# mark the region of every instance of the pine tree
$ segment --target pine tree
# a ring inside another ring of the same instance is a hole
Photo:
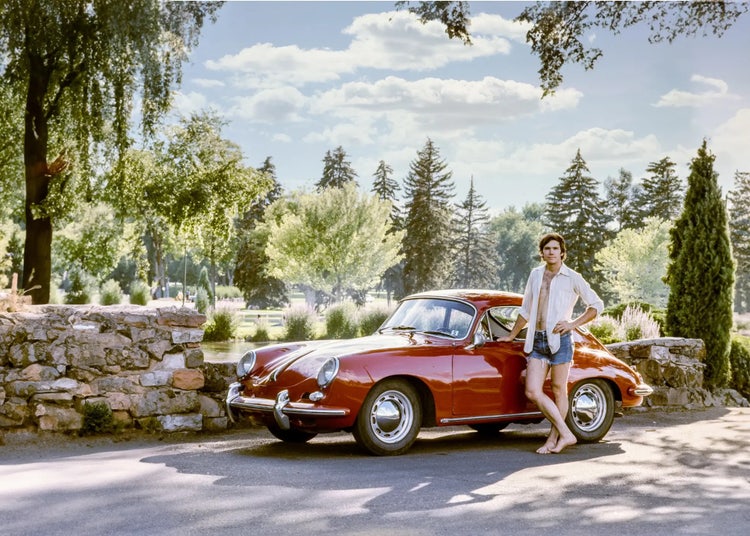
[[[604,183],[605,200],[606,212],[608,216],[615,225],[615,230],[618,232],[624,228],[630,228],[634,226],[633,217],[633,208],[632,203],[634,191],[632,173],[624,169],[620,169],[619,174],[617,178],[608,177]]]
[[[604,204],[599,195],[599,183],[592,177],[579,149],[571,164],[558,183],[546,197],[547,204],[544,222],[552,231],[560,233],[566,241],[567,253],[565,264],[582,274],[597,292],[602,292],[603,284],[601,276],[596,269],[595,254],[604,247],[611,234],[607,227],[609,220],[603,209]]]
[[[269,260],[265,252],[268,239],[268,231],[259,229],[257,225],[263,221],[266,208],[283,196],[283,189],[277,179],[275,166],[268,156],[258,171],[272,178],[272,187],[265,196],[253,204],[237,223],[238,247],[236,257],[236,267],[234,277],[235,285],[242,291],[245,302],[262,308],[282,307],[288,305],[287,290],[285,283],[269,274],[267,268]]]
[[[339,188],[349,182],[353,182],[357,184],[356,180],[357,174],[352,167],[342,146],[338,146],[333,152],[327,151],[323,161],[324,165],[322,177],[315,185],[317,190],[322,190],[326,188],[333,187]]]
[[[734,271],[726,209],[713,165],[715,158],[709,151],[705,140],[691,163],[683,211],[671,230],[670,263],[667,270],[667,281],[670,287],[666,319],[666,329],[669,335],[703,339],[706,349],[704,386],[710,389],[726,386],[730,377],[729,356],[731,344],[730,332],[733,324],[732,305]]]
[[[750,312],[750,173],[737,171],[735,175],[735,189],[729,192],[730,210],[730,233],[734,258],[736,262],[735,301],[734,306],[735,311],[739,313]]]
[[[403,229],[403,223],[400,209],[397,200],[397,193],[400,189],[398,182],[391,178],[393,171],[392,167],[381,160],[373,176],[374,178],[372,190],[381,200],[391,201],[392,205],[391,216],[392,225],[390,233]],[[397,264],[388,268],[381,278],[380,286],[386,291],[386,298],[389,305],[392,297],[402,297],[404,293],[403,276],[403,259]]]
[[[458,245],[456,259],[454,287],[461,288],[488,288],[496,285],[497,281],[496,273],[497,265],[496,253],[489,225],[490,218],[488,209],[484,200],[475,190],[473,176],[470,182],[470,188],[466,198],[457,208],[455,223],[456,242]]]
[[[651,174],[642,179],[641,186],[634,204],[640,222],[652,217],[668,221],[672,221],[680,215],[683,199],[683,185],[675,170],[676,164],[666,157],[656,162],[651,162],[645,171]]]
[[[447,165],[440,157],[439,150],[429,138],[423,149],[417,152],[417,159],[410,164],[410,171],[405,181],[406,215],[404,224],[405,236],[403,241],[404,265],[404,289],[407,294],[443,287],[449,283],[453,256],[452,216],[453,212],[452,205],[455,187],[452,178],[452,172],[446,171]]]

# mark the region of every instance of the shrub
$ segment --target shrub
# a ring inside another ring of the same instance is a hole
[[[298,307],[289,308],[285,312],[285,327],[283,337],[286,340],[310,340],[314,338],[315,332],[314,328],[316,320],[314,312],[310,309],[306,307]]]
[[[620,321],[620,326],[626,341],[655,338],[660,337],[660,328],[658,324],[649,313],[636,306],[628,305],[623,312]]]
[[[613,317],[607,315],[603,315],[598,317],[592,322],[587,327],[592,334],[604,344],[609,344],[623,341],[618,337],[619,327],[619,322]]]
[[[369,335],[374,333],[385,321],[390,315],[393,309],[383,306],[375,306],[366,308],[360,313],[359,317],[360,333],[363,335]]]
[[[216,294],[217,300],[226,299],[240,299],[243,297],[242,293],[238,288],[234,286],[222,285],[216,285]]]
[[[209,341],[224,341],[231,340],[235,337],[237,326],[236,316],[232,310],[225,308],[219,308],[210,315],[207,323],[204,329],[204,340]]]
[[[122,302],[123,293],[118,283],[112,279],[110,279],[101,286],[100,293],[100,303],[103,305],[116,305]]]
[[[264,322],[259,322],[256,327],[255,332],[252,336],[251,339],[252,342],[266,342],[271,340],[267,324]]]
[[[337,339],[347,339],[356,337],[358,333],[357,314],[356,306],[349,302],[342,302],[334,305],[329,308],[326,315],[326,334],[328,338]]]
[[[206,290],[202,287],[198,287],[195,297],[195,307],[197,311],[203,314],[206,314],[210,303],[208,294]]]
[[[131,283],[129,290],[129,303],[137,305],[147,305],[150,298],[150,290],[148,286],[144,281],[136,280]]]
[[[204,289],[208,298],[209,303],[213,303],[213,296],[209,279],[208,270],[205,266],[200,270],[197,286],[197,293],[200,289]]]
[[[64,299],[66,304],[86,304],[91,303],[92,299],[93,291],[96,287],[96,283],[91,275],[81,269],[74,269],[71,274],[70,279],[70,288]]]
[[[734,335],[732,338],[730,354],[730,360],[731,374],[730,387],[736,390],[746,398],[750,399],[750,338],[738,335]]]
[[[636,308],[646,313],[649,313],[652,318],[658,325],[660,333],[664,331],[664,327],[666,315],[666,310],[657,308],[646,302],[634,301],[622,303],[609,307],[604,310],[603,314],[613,318],[618,321],[622,318],[623,314],[628,307],[632,308]]]
[[[93,403],[86,403],[83,407],[83,421],[81,430],[81,434],[86,435],[100,433],[108,433],[114,431],[114,419],[112,411],[108,404],[104,402],[97,402]]]

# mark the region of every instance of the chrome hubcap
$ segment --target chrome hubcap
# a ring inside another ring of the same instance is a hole
[[[398,391],[386,391],[379,396],[373,405],[370,412],[370,423],[373,431],[379,440],[385,443],[395,443],[403,439],[410,432],[414,419],[414,412],[410,401],[404,394]]]
[[[605,410],[606,398],[601,388],[594,384],[586,384],[577,390],[571,404],[571,416],[573,420],[580,429],[587,432],[597,429],[603,422],[605,415]]]

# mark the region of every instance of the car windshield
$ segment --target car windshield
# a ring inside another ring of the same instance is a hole
[[[461,339],[466,337],[471,326],[475,312],[474,308],[465,303],[446,299],[424,298],[404,300],[392,315],[381,327],[379,332],[390,330],[396,331],[401,330],[416,331],[434,334],[450,338]]]

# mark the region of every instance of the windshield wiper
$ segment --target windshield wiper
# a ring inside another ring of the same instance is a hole
[[[456,337],[450,333],[444,332],[445,331],[433,330],[424,330],[426,331],[422,331],[422,333],[435,335],[442,336],[450,338],[455,339]]]
[[[412,326],[401,325],[397,326],[389,326],[382,328],[377,332],[381,333],[386,330],[402,331],[414,331],[416,328]]]

